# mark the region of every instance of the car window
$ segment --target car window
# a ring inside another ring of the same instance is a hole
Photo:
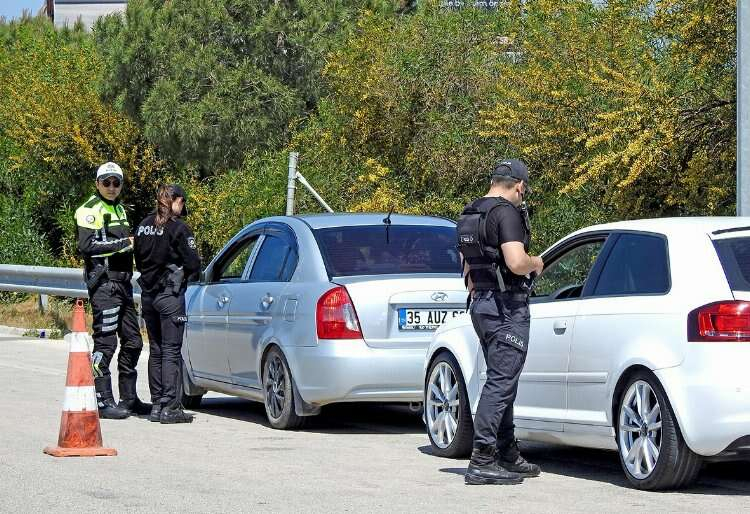
[[[714,244],[731,289],[737,291],[750,291],[750,237],[740,237],[738,238],[724,239],[715,241]]]
[[[585,282],[604,243],[603,239],[588,242],[575,247],[564,254],[549,265],[536,280],[533,292],[533,297],[544,297],[551,300],[559,300],[580,297]]]
[[[407,225],[379,225],[333,227],[315,230],[315,235],[329,275],[337,277],[363,275],[443,273],[460,275],[461,270],[459,256],[456,243],[457,239],[455,226]]]
[[[606,261],[593,292],[594,296],[611,295],[630,295],[667,293],[670,287],[667,247],[665,238],[653,235],[625,233],[620,235]]]
[[[290,280],[296,268],[297,262],[297,252],[287,240],[271,235],[267,235],[263,242],[252,268],[250,275],[250,281],[255,282],[284,282]]]
[[[218,273],[215,277],[215,281],[232,282],[241,280],[245,268],[255,246],[260,236],[256,236],[235,245],[237,246],[229,251],[227,259],[220,265],[220,269]]]

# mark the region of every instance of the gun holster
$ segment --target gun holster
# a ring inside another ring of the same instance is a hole
[[[174,264],[169,264],[166,268],[170,271],[165,277],[165,290],[169,291],[175,295],[179,295],[181,290],[184,279],[184,272],[183,268],[179,267]]]
[[[84,274],[84,281],[89,291],[94,291],[98,286],[107,273],[107,267],[103,265],[98,265],[94,267],[93,271],[89,274],[85,269]]]

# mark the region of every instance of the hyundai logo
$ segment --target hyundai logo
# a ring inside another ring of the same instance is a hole
[[[441,292],[436,292],[431,295],[432,300],[436,302],[443,302],[447,301],[448,297],[447,293]]]

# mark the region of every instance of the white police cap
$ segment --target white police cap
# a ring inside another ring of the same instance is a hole
[[[122,182],[123,176],[123,172],[119,165],[113,162],[106,162],[99,167],[96,174],[96,180],[101,180],[105,179],[109,177],[118,177]]]

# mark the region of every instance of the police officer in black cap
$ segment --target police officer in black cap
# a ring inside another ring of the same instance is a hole
[[[185,192],[178,184],[160,186],[158,190],[156,211],[144,219],[137,228],[135,238],[135,255],[136,267],[141,273],[139,281],[142,291],[142,315],[147,327],[150,348],[149,363],[149,383],[153,405],[149,419],[154,422],[169,423],[189,423],[193,418],[182,410],[182,360],[181,351],[186,320],[185,292],[187,281],[200,273],[201,262],[193,233],[181,218],[187,214]]]
[[[465,477],[466,484],[518,484],[525,478],[538,476],[541,468],[526,461],[520,454],[514,434],[513,405],[529,342],[530,318],[528,300],[532,277],[543,270],[542,258],[528,255],[531,234],[523,196],[530,191],[528,169],[521,160],[507,159],[498,162],[491,172],[491,182],[488,194],[466,206],[458,222],[459,244],[464,263],[464,277],[471,296],[470,315],[481,344],[487,366],[487,380],[482,391],[474,422],[475,434],[472,455]]]

